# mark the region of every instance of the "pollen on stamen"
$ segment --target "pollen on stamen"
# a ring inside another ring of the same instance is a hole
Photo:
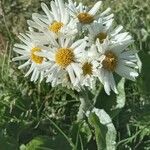
[[[96,35],[95,40],[95,42],[98,38],[99,40],[100,44],[101,43],[105,42],[104,41],[107,37],[107,33],[103,32],[100,32],[100,33]]]
[[[49,30],[55,33],[58,33],[64,25],[62,22],[58,22],[57,21],[53,22],[49,27]]]
[[[35,47],[31,49],[31,60],[37,64],[42,64],[42,63],[44,59],[45,58],[35,55],[35,52],[40,52],[41,50],[41,48]]]
[[[91,15],[85,12],[78,14],[77,19],[78,17],[79,22],[83,24],[89,24],[93,22],[94,20],[94,16]]]
[[[105,69],[109,71],[114,72],[117,66],[117,60],[118,62],[117,57],[113,52],[109,51],[107,51],[105,54],[105,58],[102,63],[104,69]]]
[[[84,76],[88,75],[92,75],[93,74],[93,70],[91,69],[93,69],[93,65],[89,62],[85,62],[82,67],[83,73]]]
[[[68,48],[61,48],[57,50],[55,57],[55,61],[60,67],[65,68],[73,62],[75,58],[74,54],[72,49]]]

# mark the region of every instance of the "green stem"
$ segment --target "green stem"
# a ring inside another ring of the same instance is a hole
[[[65,137],[63,138],[67,138],[66,139],[72,148],[74,150],[76,150],[76,147],[70,138],[57,126],[57,124],[50,119],[49,116],[46,115],[49,120],[54,127]]]
[[[81,102],[77,116],[77,121],[78,121],[82,120],[85,116],[85,113],[89,110],[90,110],[94,107],[91,100],[89,98],[88,94],[88,90],[84,90],[82,91],[81,92],[79,96],[80,104]]]

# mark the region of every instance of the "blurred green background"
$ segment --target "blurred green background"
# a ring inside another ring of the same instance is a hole
[[[70,134],[70,128],[75,120],[79,105],[79,103],[76,99],[76,92],[59,87],[53,88],[48,84],[31,83],[28,78],[23,78],[24,71],[17,69],[18,64],[11,62],[12,57],[15,55],[12,49],[14,43],[18,41],[17,36],[20,32],[25,32],[27,29],[26,19],[31,19],[31,14],[34,12],[42,12],[40,6],[41,0],[1,0],[0,3],[0,150],[15,150],[19,149],[24,150],[26,149],[25,145],[28,144],[28,150],[34,150],[31,143],[38,143],[39,140],[34,138],[38,136],[38,138],[42,137],[42,142],[47,144],[46,140],[43,137],[55,137],[55,141],[61,141],[57,150],[62,149],[62,146],[67,145],[65,139],[58,140],[62,138],[58,133],[59,133],[56,127],[53,123],[55,122],[66,134]],[[117,131],[117,150],[150,150],[150,0],[103,0],[103,9],[110,7],[115,15],[115,23],[123,25],[126,31],[129,31],[134,38],[135,42],[132,48],[138,50],[142,65],[140,76],[135,83],[126,80],[125,86],[126,100],[126,104],[119,114],[112,119]],[[97,0],[84,0],[81,2],[92,6]],[[55,148],[52,138],[51,138],[51,142],[48,142],[50,144]],[[97,150],[90,147],[93,143],[88,146],[88,150]],[[49,4],[49,0],[43,0],[43,2]],[[50,115],[50,119],[46,118],[48,113]],[[102,108],[106,107],[100,104]],[[66,147],[65,150],[70,149]]]

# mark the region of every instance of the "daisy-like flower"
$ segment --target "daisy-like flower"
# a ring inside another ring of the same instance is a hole
[[[50,74],[49,76],[48,74],[47,81],[47,82],[51,82],[51,85],[54,87],[58,85],[62,85],[61,86],[66,88],[69,89],[76,90],[77,91],[81,91],[81,85],[79,83],[79,79],[77,78],[75,78],[74,85],[72,83],[69,76],[68,72],[67,72],[64,70],[62,70],[63,74],[62,72],[60,77],[59,75],[59,77],[54,79],[53,81]]]
[[[104,24],[106,24],[108,20],[110,20],[113,16],[113,14],[109,14],[110,12],[110,8],[106,9],[104,12],[100,13],[98,13],[99,10],[102,3],[102,1],[98,1],[89,11],[86,6],[85,6],[81,3],[79,3],[78,7],[75,2],[74,4],[72,0],[67,0],[69,1],[68,8],[71,15],[75,18],[76,22],[80,24],[81,25],[87,25],[92,23],[100,18],[102,19]]]
[[[113,19],[109,20],[107,24],[105,26],[103,23],[101,19],[99,19],[98,22],[94,22],[94,23],[88,26],[89,33],[88,38],[89,36],[89,44],[94,43],[96,43],[97,38],[101,44],[105,41],[104,40],[108,39],[110,42],[114,44],[115,43],[119,43],[127,41],[132,40],[132,38],[129,34],[128,32],[124,32],[120,33],[123,29],[123,27],[121,25],[117,27],[114,30],[113,25]]]
[[[22,56],[18,56],[14,58],[13,57],[13,61],[25,60],[26,62],[18,67],[20,69],[22,69],[28,66],[30,66],[30,68],[26,74],[25,73],[25,77],[26,77],[32,73],[31,77],[31,81],[35,81],[34,82],[38,80],[39,77],[41,82],[42,81],[44,76],[44,72],[39,71],[39,67],[45,63],[46,59],[43,57],[38,56],[34,53],[39,52],[42,50],[41,43],[40,43],[36,40],[34,38],[31,33],[26,33],[28,34],[21,34],[20,33],[19,38],[23,43],[21,43],[15,44],[13,50],[17,53],[21,55]]]
[[[99,41],[98,39],[96,43],[96,44],[98,52],[98,59],[102,65],[102,67],[99,67],[99,73],[98,77],[101,82],[104,86],[104,89],[109,96],[111,89],[116,93],[118,93],[116,87],[115,81],[113,75],[114,71],[115,72],[121,76],[126,78],[134,81],[138,74],[136,70],[137,69],[138,69],[137,63],[137,59],[136,55],[137,51],[131,50],[127,50],[127,48],[133,41],[131,40],[127,41],[117,44],[112,44],[107,40],[106,39],[102,45]]]
[[[85,49],[87,45],[86,40],[84,39],[78,40],[75,42],[74,43],[72,38],[60,37],[59,37],[57,41],[54,44],[53,42],[53,46],[49,51],[45,52],[38,52],[36,53],[38,56],[47,58],[49,61],[48,60],[49,65],[44,66],[44,70],[48,70],[46,72],[47,77],[48,75],[47,82],[51,82],[53,85],[54,86],[59,84],[64,78],[64,76],[68,75],[67,76],[67,81],[69,80],[73,86],[76,86],[77,80],[79,80],[82,71],[79,65],[78,60],[82,53]]]
[[[77,32],[76,29],[76,27],[73,19],[71,19],[67,9],[66,8],[65,4],[64,4],[63,0],[54,0],[56,1],[51,1],[51,10],[49,9],[45,3],[41,3],[41,6],[46,15],[41,15],[37,13],[34,13],[32,16],[33,21],[31,20],[29,20],[27,21],[30,27],[31,28],[35,29],[46,34],[48,34],[50,32],[56,39],[59,35],[64,34],[68,35],[75,34]]]
[[[82,70],[81,78],[80,79],[80,83],[82,87],[85,86],[91,88],[89,89],[93,89],[94,88],[97,74],[97,68],[99,65],[99,64],[94,57],[90,57],[92,56],[89,54],[94,53],[93,49],[95,46],[96,45],[92,45],[91,48],[91,49],[90,49],[87,51],[86,51],[83,53],[81,58],[80,59],[81,66]],[[91,51],[92,50],[92,53]]]

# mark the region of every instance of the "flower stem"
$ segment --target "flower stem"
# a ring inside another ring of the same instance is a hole
[[[82,90],[79,96],[80,104],[81,102],[77,116],[77,121],[78,121],[82,120],[85,116],[86,111],[90,110],[94,107],[92,101],[91,99],[90,101],[88,94],[88,90]]]

